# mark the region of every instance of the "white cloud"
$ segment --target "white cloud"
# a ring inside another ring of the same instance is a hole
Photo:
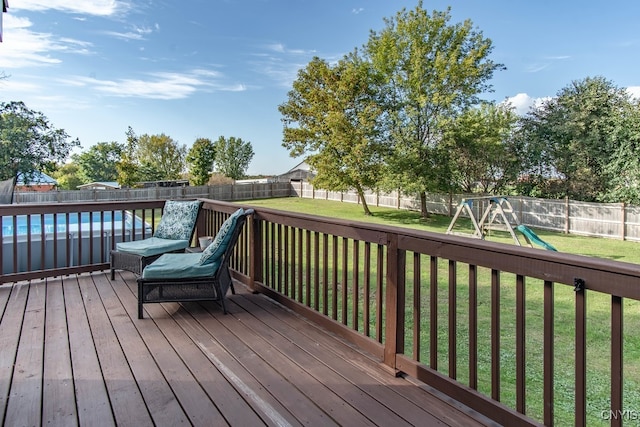
[[[550,97],[534,98],[525,93],[519,93],[514,96],[509,97],[503,102],[510,105],[515,109],[515,110],[518,115],[525,115],[533,107],[538,107],[550,99]]]
[[[640,86],[631,86],[626,89],[630,96],[635,99],[640,99]]]
[[[123,13],[130,8],[129,2],[118,0],[23,0],[19,2],[11,3],[11,10],[23,10],[38,11],[52,9],[68,12],[99,16],[109,16]]]
[[[128,79],[105,80],[79,76],[74,76],[62,82],[70,86],[79,87],[86,87],[110,96],[166,100],[183,99],[200,90],[206,89],[218,91],[245,91],[246,87],[240,84],[225,85],[219,82],[221,75],[214,71],[197,69],[187,73],[156,72],[151,74],[145,79]]]
[[[5,19],[5,32],[2,45],[2,55],[0,55],[0,69],[19,68],[29,66],[39,66],[56,64],[62,62],[57,58],[53,57],[51,53],[60,52],[69,52],[85,54],[89,53],[90,43],[68,38],[57,38],[51,34],[34,32],[29,30],[33,23],[28,19],[9,14]]]

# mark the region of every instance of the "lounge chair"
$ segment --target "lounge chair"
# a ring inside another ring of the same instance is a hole
[[[15,177],[6,180],[0,181],[0,204],[12,204],[13,200],[15,185]]]
[[[202,203],[201,201],[179,201],[167,200],[164,205],[162,217],[152,237],[144,239],[117,243],[116,249],[111,251],[111,279],[115,280],[115,270],[119,269],[133,272],[139,276],[142,272],[144,267],[165,253],[176,252],[183,252],[190,245]]]
[[[253,214],[253,209],[245,210],[238,208],[221,226],[212,243],[201,253],[175,253],[165,254],[144,268],[142,275],[138,279],[138,318],[143,319],[143,304],[148,303],[195,301],[219,301],[225,315],[227,311],[225,303],[225,296],[230,288],[234,295],[235,291],[229,269],[229,261],[239,236],[249,215]]]

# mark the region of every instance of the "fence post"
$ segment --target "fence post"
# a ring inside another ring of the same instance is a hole
[[[622,202],[621,205],[621,239],[624,241],[626,238],[626,202]]]
[[[570,204],[569,197],[565,195],[565,209],[566,213],[565,222],[565,234],[569,234],[570,226]]]

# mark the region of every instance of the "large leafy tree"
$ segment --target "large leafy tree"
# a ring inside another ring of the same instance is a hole
[[[87,182],[103,182],[116,181],[118,177],[118,171],[116,165],[121,159],[124,148],[122,144],[115,142],[99,142],[80,154],[72,155],[72,159],[77,163],[82,179]]]
[[[73,139],[62,129],[55,128],[42,113],[31,110],[22,102],[11,102],[7,103],[0,103],[0,179],[7,179],[22,174],[28,179],[36,171],[50,172],[55,170],[55,165],[67,159],[72,149],[79,145],[79,140]]]
[[[163,133],[158,135],[151,135],[145,134],[138,137],[137,155],[136,156],[140,166],[141,178],[146,181],[161,180],[170,180],[179,179],[184,169],[184,161],[186,153],[186,146],[179,144],[171,138]]]
[[[213,169],[213,165],[215,160],[215,150],[213,142],[207,138],[197,138],[187,155],[186,160],[190,167],[189,169],[192,176],[193,185],[205,185],[209,180],[210,175]]]
[[[622,116],[630,102],[628,92],[602,77],[588,78],[577,80],[559,91],[556,97],[545,102],[538,108],[531,110],[521,121],[519,137],[519,148],[527,178],[520,182],[528,185],[522,191],[545,197],[562,197],[566,196],[587,201],[597,200],[602,194],[606,194],[613,172],[608,166],[617,150],[620,142],[615,138],[622,123]]]
[[[478,191],[489,194],[495,194],[504,191],[508,185],[514,181],[519,171],[519,162],[512,149],[511,140],[511,135],[518,117],[509,106],[490,103],[485,103],[476,108],[472,108],[465,111],[453,121],[452,125],[445,134],[445,146],[449,154],[449,158],[452,166],[451,175],[456,190],[460,190],[465,193],[470,193]]]
[[[442,149],[443,134],[454,117],[461,111],[479,102],[479,95],[491,90],[490,80],[494,72],[505,67],[490,60],[489,56],[492,51],[492,41],[484,37],[482,32],[474,28],[470,20],[454,24],[450,23],[450,9],[428,13],[419,1],[415,9],[410,11],[403,9],[393,18],[385,19],[386,26],[381,32],[372,32],[365,48],[375,68],[387,78],[386,105],[388,123],[394,155],[389,161],[393,186],[421,196],[421,214],[427,217],[426,202],[426,191],[449,191],[451,187],[451,168],[446,150]]]
[[[284,146],[289,150],[292,157],[306,155],[306,160],[317,174],[312,182],[316,187],[334,191],[343,191],[353,188],[359,195],[365,214],[370,216],[364,193],[366,189],[376,188],[382,176],[384,161],[384,146],[381,142],[380,118],[383,113],[378,98],[380,93],[378,77],[368,62],[362,60],[356,50],[333,66],[318,58],[314,58],[305,69],[299,71],[297,79],[288,95],[288,101],[279,107],[284,125]]]
[[[235,180],[242,179],[245,175],[248,167],[254,155],[254,151],[250,142],[244,141],[240,138],[232,137],[226,138],[221,136],[214,142],[215,160],[215,171]]]

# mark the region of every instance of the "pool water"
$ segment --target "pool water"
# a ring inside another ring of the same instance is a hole
[[[43,225],[42,214],[37,214],[29,215],[30,219],[30,225],[26,215],[20,215],[16,217],[16,227],[17,235],[28,235],[30,230],[30,234],[41,235],[44,227],[44,233],[47,234],[73,232],[94,230],[95,231],[111,231],[113,218],[114,226],[116,230],[122,229],[123,214],[124,218],[125,231],[133,229],[133,218],[130,212],[116,211],[106,211],[104,212],[89,212],[62,214],[57,214],[54,221],[54,214],[44,214],[44,223]],[[2,218],[2,236],[14,236],[14,224],[13,217],[6,216]],[[141,230],[143,226],[142,218],[135,216],[135,230]],[[151,232],[150,224],[144,223],[147,232]]]

